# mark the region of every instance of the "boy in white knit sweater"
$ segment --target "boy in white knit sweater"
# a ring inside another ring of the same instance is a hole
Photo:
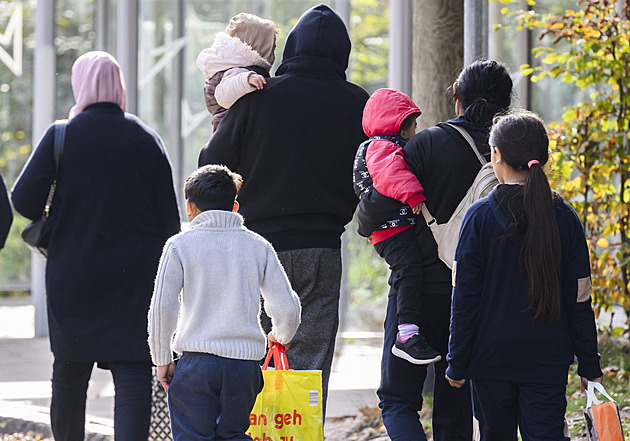
[[[245,434],[249,426],[250,413],[263,382],[259,361],[264,357],[266,348],[265,337],[259,322],[261,294],[267,311],[274,325],[267,337],[269,343],[276,341],[288,347],[300,323],[300,303],[270,243],[244,226],[235,200],[243,179],[224,166],[208,165],[197,170],[188,177],[185,184],[186,210],[191,228],[170,238],[165,245],[159,266],[148,321],[149,344],[153,361],[157,366],[158,377],[167,393],[172,432],[174,441],[208,439],[252,439]],[[182,354],[177,365],[173,360],[173,352]]]

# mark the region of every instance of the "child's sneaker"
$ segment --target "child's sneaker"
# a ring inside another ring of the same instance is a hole
[[[416,334],[403,343],[397,336],[395,344],[392,348],[392,353],[396,356],[404,359],[410,362],[410,363],[422,365],[433,363],[441,360],[441,355],[429,346],[422,335]]]

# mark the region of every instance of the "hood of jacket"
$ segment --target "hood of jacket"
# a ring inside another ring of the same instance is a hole
[[[364,132],[368,137],[377,136],[398,136],[399,134],[401,125],[408,116],[413,114],[420,115],[421,111],[411,99],[405,94],[399,91],[392,89],[383,88],[376,90],[368,100],[364,109],[362,123]]]
[[[292,58],[305,56],[323,58],[335,62],[345,71],[347,69],[351,46],[349,35],[346,27],[339,15],[326,5],[320,4],[306,11],[300,18],[287,37],[283,54],[283,63]],[[277,73],[281,73],[280,67]]]
[[[236,67],[241,67],[246,68],[252,66],[258,66],[268,71],[272,65],[249,45],[238,38],[221,32],[216,34],[215,40],[212,46],[201,51],[198,56],[196,61],[198,67],[206,79],[209,79],[219,72],[227,70]]]

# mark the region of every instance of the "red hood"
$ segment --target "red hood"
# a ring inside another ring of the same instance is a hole
[[[421,114],[420,110],[410,98],[402,92],[392,89],[383,88],[376,90],[368,100],[364,109],[362,123],[365,134],[369,137],[380,135],[384,135],[395,136],[399,134],[402,122],[411,114]]]

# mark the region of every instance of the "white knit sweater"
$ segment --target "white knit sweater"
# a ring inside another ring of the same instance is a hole
[[[204,211],[191,222],[191,229],[170,238],[165,245],[160,262],[148,319],[149,344],[153,363],[164,366],[172,361],[172,352],[181,353],[185,351],[210,353],[228,358],[248,360],[260,360],[265,356],[266,339],[259,322],[261,293],[264,300],[265,309],[272,321],[274,335],[281,344],[290,342],[299,326],[301,309],[298,296],[294,292],[271,244],[257,234],[244,227],[242,218],[239,214],[226,211]]]

